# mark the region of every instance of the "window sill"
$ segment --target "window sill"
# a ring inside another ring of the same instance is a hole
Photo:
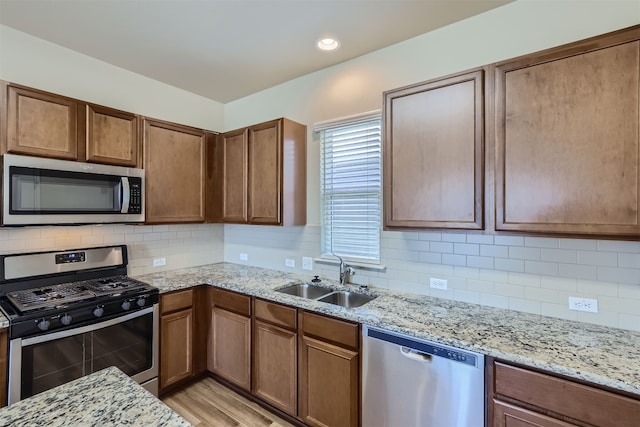
[[[352,267],[356,267],[362,269],[383,272],[386,270],[386,265],[365,263],[361,262],[354,262],[345,260],[345,264]],[[317,257],[312,260],[317,263],[331,265],[339,266],[340,262],[336,259],[331,259],[325,258]]]

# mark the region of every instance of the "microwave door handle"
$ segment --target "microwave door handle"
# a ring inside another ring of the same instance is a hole
[[[130,201],[130,188],[129,181],[128,177],[121,177],[121,199],[122,201],[121,206],[121,210],[120,212],[124,214],[128,213]]]

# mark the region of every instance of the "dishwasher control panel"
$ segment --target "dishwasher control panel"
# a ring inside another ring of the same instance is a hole
[[[423,355],[430,355],[444,358],[476,367],[478,367],[478,358],[475,354],[458,349],[448,347],[422,340],[407,338],[384,331],[380,331],[369,327],[366,332],[368,337],[375,338],[402,346],[404,353],[409,353]]]

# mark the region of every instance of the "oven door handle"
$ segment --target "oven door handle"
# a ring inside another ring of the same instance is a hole
[[[21,343],[22,347],[41,343],[93,331],[125,322],[132,319],[146,315],[153,312],[155,308],[155,305],[150,307],[105,321],[77,328],[73,328],[48,334],[22,339]]]

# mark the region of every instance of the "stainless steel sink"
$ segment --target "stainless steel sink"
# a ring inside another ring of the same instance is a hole
[[[336,291],[318,299],[318,301],[337,305],[348,308],[352,308],[359,307],[367,303],[376,298],[376,296],[364,294],[345,291]]]
[[[309,299],[317,299],[334,291],[332,289],[321,286],[311,284],[303,283],[286,286],[283,288],[275,290],[278,292]]]

